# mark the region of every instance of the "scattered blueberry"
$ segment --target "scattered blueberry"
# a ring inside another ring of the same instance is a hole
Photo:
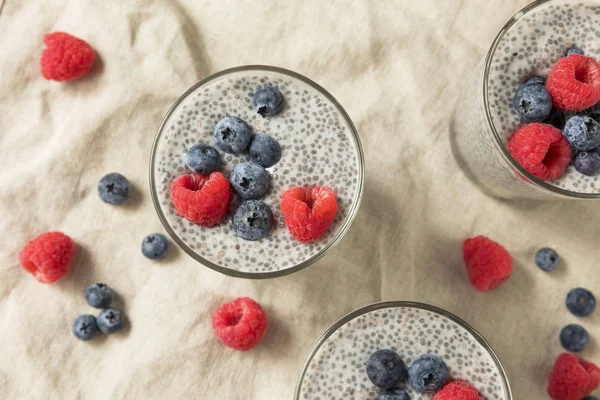
[[[232,220],[234,229],[237,235],[243,239],[254,241],[265,238],[269,233],[273,224],[273,217],[272,212],[268,205],[258,200],[246,200],[236,209]]]
[[[166,255],[168,248],[168,242],[166,238],[163,234],[159,233],[154,233],[145,237],[142,242],[141,247],[142,252],[145,257],[152,259],[156,259],[164,257]]]
[[[252,106],[263,118],[267,117],[271,117],[281,112],[284,106],[284,98],[278,87],[267,87],[262,89],[257,90],[252,99]]]
[[[393,389],[387,390],[381,393],[377,396],[376,400],[410,400],[410,398],[408,394],[405,389],[395,388],[397,389]]]
[[[589,108],[583,111],[582,113],[589,116],[595,120],[596,121],[600,123],[600,103],[596,103],[596,104]]]
[[[369,378],[374,385],[384,389],[390,389],[398,386],[407,375],[407,370],[405,365],[401,358],[394,352],[386,349],[382,349],[377,351],[371,355],[366,365],[366,371]]]
[[[561,330],[560,335],[560,340],[561,344],[566,351],[573,352],[579,352],[583,351],[588,344],[589,340],[589,336],[587,331],[581,326],[576,324],[571,324],[566,326]]]
[[[584,53],[582,49],[574,45],[572,46],[566,50],[565,55],[568,56],[572,54],[577,54],[584,55]]]
[[[536,84],[524,84],[516,91],[513,100],[513,106],[519,117],[525,122],[538,122],[547,118],[550,114],[552,107],[552,102],[551,97],[545,86]]]
[[[277,140],[270,136],[260,134],[256,134],[253,138],[250,144],[249,151],[250,160],[266,168],[273,166],[281,159],[281,148]]]
[[[247,123],[237,117],[227,116],[217,123],[214,129],[213,135],[218,147],[225,152],[234,154],[243,152],[248,146],[251,139],[251,128]]]
[[[565,113],[561,110],[553,107],[548,117],[542,121],[542,123],[549,124],[555,127],[560,130],[563,130],[565,125],[566,121]]]
[[[586,115],[575,115],[566,122],[564,130],[564,134],[571,146],[578,150],[587,151],[595,148],[600,145],[600,124],[590,117]]]
[[[249,162],[237,164],[231,173],[229,178],[231,185],[233,191],[243,199],[260,199],[268,191],[270,184],[270,177],[268,173],[264,168],[257,164]]]
[[[579,317],[584,317],[588,316],[594,312],[596,306],[596,302],[595,298],[592,293],[588,290],[583,288],[577,288],[571,290],[568,294],[566,300],[566,305],[569,311],[575,315]]]
[[[219,169],[220,163],[221,162],[219,153],[214,147],[204,144],[195,144],[190,148],[186,154],[186,162],[189,168],[194,172],[200,174],[209,174]]]
[[[546,77],[538,76],[532,76],[525,81],[524,85],[536,84],[540,85],[545,86],[546,82]]]
[[[113,300],[114,296],[112,289],[107,285],[103,283],[96,283],[87,287],[85,291],[85,297],[89,305],[96,308],[102,309],[110,307]]]
[[[441,359],[431,354],[426,354],[417,358],[411,365],[408,370],[408,383],[416,392],[423,393],[432,393],[438,390],[448,382],[449,378],[449,373],[447,367]]]
[[[102,178],[99,182],[98,189],[99,196],[104,202],[115,205],[121,205],[126,201],[129,195],[129,182],[124,176],[118,173],[110,173]]]
[[[72,331],[75,336],[79,339],[83,341],[87,341],[94,337],[98,330],[97,322],[95,317],[91,315],[80,315],[74,322],[72,327]]]
[[[542,248],[538,250],[535,256],[535,262],[538,267],[543,270],[548,272],[553,271],[557,268],[560,263],[560,257],[556,251],[550,248]]]
[[[119,330],[123,327],[124,321],[124,317],[121,311],[113,309],[104,309],[99,315],[97,319],[97,323],[98,327],[103,333],[108,334],[113,333]]]
[[[595,176],[600,170],[600,152],[596,150],[585,152],[577,152],[573,161],[573,164],[576,170],[582,174],[588,176]]]

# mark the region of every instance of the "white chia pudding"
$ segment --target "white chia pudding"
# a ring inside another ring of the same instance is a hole
[[[379,308],[361,313],[337,328],[320,346],[314,355],[305,366],[304,374],[299,383],[296,400],[320,400],[337,399],[360,400],[374,400],[380,391],[369,379],[366,372],[366,364],[371,354],[380,349],[389,349],[395,351],[408,367],[414,359],[423,354],[433,354],[439,357],[446,363],[452,379],[462,379],[473,385],[486,400],[504,400],[510,398],[509,391],[504,382],[504,376],[490,352],[464,327],[444,315],[414,306],[398,306],[382,304]],[[433,395],[416,393],[409,386],[405,385],[411,400],[432,399]]]
[[[153,167],[153,183],[159,210],[163,215],[163,220],[184,245],[186,251],[194,253],[203,261],[224,268],[246,273],[272,273],[292,268],[319,255],[345,230],[357,211],[363,179],[363,162],[359,141],[350,121],[338,105],[316,87],[295,76],[282,72],[257,67],[243,70],[237,69],[216,77],[190,92],[167,116],[155,145]],[[282,159],[275,165],[267,169],[271,176],[271,188],[262,200],[272,209],[275,220],[273,229],[267,238],[259,241],[246,241],[236,236],[231,223],[231,215],[238,203],[233,193],[228,217],[216,227],[206,228],[188,221],[176,213],[170,197],[170,187],[174,177],[191,172],[186,166],[185,153],[195,143],[211,144],[220,152],[222,164],[220,170],[227,178],[235,165],[249,160],[247,153],[234,155],[220,151],[213,140],[213,130],[217,122],[226,116],[236,116],[247,122],[255,132],[275,137],[282,149]],[[338,204],[338,213],[328,233],[318,241],[307,244],[296,241],[289,233],[279,210],[281,195],[292,186],[327,186],[335,192]],[[273,117],[263,118],[252,108],[251,100],[255,91],[268,86],[278,86],[285,98],[285,107],[281,113]]]
[[[501,41],[492,58],[488,84],[490,111],[494,127],[503,138],[506,144],[514,131],[523,125],[512,107],[512,97],[520,85],[529,77],[535,75],[547,76],[552,66],[564,55],[566,50],[573,45],[582,48],[585,54],[600,61],[600,2],[591,0],[566,0],[538,6],[535,10],[529,12],[510,28]],[[600,189],[600,174],[594,177],[588,177],[578,172],[570,165],[563,176],[548,183],[565,190],[580,193],[598,193]]]

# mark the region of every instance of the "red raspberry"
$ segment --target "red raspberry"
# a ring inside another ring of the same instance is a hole
[[[217,224],[223,219],[227,212],[229,199],[230,199],[229,182],[220,172],[214,172],[209,175],[202,175],[194,173],[178,176],[173,180],[170,191],[171,197],[177,213],[190,221],[202,226],[211,227]]]
[[[34,276],[40,283],[53,283],[67,274],[70,268],[76,252],[76,247],[74,241],[68,236],[60,232],[48,232],[42,234],[28,243],[19,254],[19,260],[23,268]]]
[[[504,247],[484,236],[478,236],[464,241],[463,248],[463,257],[469,276],[471,283],[479,290],[485,292],[496,288],[509,279],[513,271],[513,262],[511,256]]]
[[[579,357],[569,353],[563,353],[558,357],[550,374],[548,389],[548,393],[553,400],[579,400],[592,393],[600,385],[600,368],[593,364]]]
[[[550,125],[538,123],[531,123],[517,130],[510,139],[508,145],[508,151],[519,164],[533,175],[544,181],[560,178],[571,161],[571,147],[567,140],[558,129]]]
[[[294,187],[287,190],[282,197],[281,208],[284,218],[285,223],[293,237],[299,241],[304,242],[312,242],[318,240],[325,234],[332,224],[335,218],[338,208],[335,193],[330,189],[324,186],[318,187]]]
[[[68,81],[76,79],[87,74],[90,70],[93,64],[95,57],[95,52],[89,44],[78,38],[63,32],[54,32],[44,36],[44,42],[47,47],[43,53],[40,62],[43,77],[48,80],[63,81]]]
[[[562,58],[555,64],[550,72],[546,82],[546,86],[552,98],[554,106],[560,109],[577,112],[582,111],[592,106],[600,101],[600,65],[593,58],[577,54],[572,54],[567,57]]]
[[[440,390],[437,392],[433,398],[433,400],[483,400],[476,389],[471,385],[465,381],[461,380],[453,380],[448,383]]]
[[[216,335],[225,345],[234,349],[246,351],[255,347],[265,335],[268,324],[267,317],[261,306],[253,300],[247,297],[237,299],[232,302],[221,305],[212,317],[212,321],[213,329]]]

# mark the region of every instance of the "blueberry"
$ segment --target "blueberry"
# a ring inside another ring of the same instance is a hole
[[[152,259],[158,259],[163,257],[166,255],[168,248],[168,242],[166,238],[163,234],[159,233],[154,233],[145,237],[142,242],[141,247],[142,252],[145,257]]]
[[[411,365],[408,370],[408,383],[416,392],[423,393],[432,393],[438,390],[446,384],[449,379],[449,373],[447,367],[441,359],[431,354],[426,354],[417,358]]]
[[[236,165],[231,173],[229,178],[231,185],[233,191],[243,199],[259,199],[268,191],[270,184],[270,177],[268,173],[264,168],[257,164],[246,162]]]
[[[103,333],[108,334],[113,333],[119,330],[123,327],[124,321],[124,317],[121,311],[114,309],[104,309],[99,315],[97,319],[97,323],[98,327]]]
[[[104,202],[115,205],[121,205],[126,201],[129,195],[129,182],[124,176],[118,173],[110,173],[102,178],[99,182],[98,187],[98,192],[100,197]]]
[[[114,296],[112,289],[107,285],[103,283],[96,283],[87,287],[85,291],[85,297],[89,305],[96,308],[102,309],[110,307],[113,300]]]
[[[214,129],[213,135],[218,147],[225,152],[234,154],[243,152],[249,145],[251,138],[251,128],[247,123],[237,117],[227,116],[217,123]]]
[[[260,89],[256,91],[252,99],[252,106],[263,118],[267,117],[271,117],[281,112],[284,106],[284,98],[278,87],[265,87],[267,88]]]
[[[573,164],[576,170],[582,174],[588,176],[595,176],[600,170],[600,152],[596,150],[585,152],[577,152],[573,161]]]
[[[260,134],[256,134],[253,138],[250,144],[249,151],[250,160],[266,168],[273,166],[281,159],[281,148],[277,140],[270,136]]]
[[[541,76],[532,76],[526,80],[524,84],[527,85],[532,84],[536,84],[540,85],[545,86],[546,82],[546,78]]]
[[[538,122],[547,118],[550,114],[552,107],[552,102],[551,97],[545,86],[536,84],[523,84],[515,93],[513,99],[513,107],[522,121],[527,122]]]
[[[588,344],[589,340],[589,336],[587,331],[581,326],[576,324],[571,324],[566,326],[561,330],[560,335],[560,342],[564,349],[570,352],[579,352],[583,351]]]
[[[564,134],[567,139],[573,148],[583,151],[587,151],[595,148],[600,145],[600,124],[590,117],[586,115],[576,115],[567,120],[564,130]]]
[[[581,400],[599,400],[594,396],[586,396],[586,397]]]
[[[589,108],[583,111],[582,113],[589,116],[595,120],[596,121],[600,123],[600,103],[596,103],[596,104]]]
[[[566,300],[566,305],[569,311],[575,315],[579,317],[584,317],[588,316],[594,312],[596,306],[596,302],[595,298],[592,293],[588,290],[583,288],[577,288],[571,290],[568,294]]]
[[[542,248],[538,250],[535,256],[535,262],[538,267],[543,270],[548,272],[553,271],[557,268],[560,263],[560,257],[556,251],[550,248]]]
[[[549,124],[560,130],[563,130],[566,122],[566,118],[564,112],[561,110],[553,107],[548,117],[542,121],[542,123]]]
[[[382,349],[384,350],[379,350],[372,354],[366,364],[366,371],[369,378],[374,385],[384,389],[390,389],[398,386],[407,375],[407,370],[405,365],[401,358],[394,352],[390,350]]]
[[[410,400],[408,393],[404,389],[396,388],[397,389],[393,389],[387,390],[381,393],[377,396],[376,400]]]
[[[273,215],[270,208],[264,203],[258,200],[247,200],[240,205],[235,212],[232,220],[234,229],[237,235],[243,239],[254,241],[265,238],[269,233],[273,224]]]
[[[572,46],[566,50],[565,55],[568,56],[572,54],[577,54],[584,55],[584,53],[582,49],[574,45]]]
[[[74,322],[72,327],[72,331],[75,336],[79,339],[83,341],[87,341],[94,337],[98,330],[96,319],[93,315],[80,315]]]
[[[221,162],[219,153],[214,147],[204,144],[195,144],[190,148],[186,154],[186,162],[189,168],[194,172],[200,174],[209,174],[219,169],[220,163]]]

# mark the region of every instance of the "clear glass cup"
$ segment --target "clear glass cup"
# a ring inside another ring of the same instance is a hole
[[[511,30],[516,29],[523,20],[533,16],[535,12],[544,12],[550,7],[568,4],[573,5],[581,4],[599,6],[600,1],[588,0],[539,0],[532,3],[514,15],[504,26],[496,36],[485,58],[468,79],[451,122],[450,136],[453,152],[458,164],[469,178],[487,194],[497,198],[510,199],[524,198],[545,200],[565,198],[574,199],[600,199],[600,192],[596,188],[588,193],[569,190],[538,179],[519,165],[507,150],[507,132],[501,132],[496,128],[491,110],[490,85],[490,78],[493,73],[492,65],[497,57],[511,57],[511,54],[502,54],[503,40]],[[559,36],[554,45],[563,52],[569,45],[566,39],[562,50]],[[542,62],[533,57],[532,64]],[[589,178],[582,178],[582,182],[589,182]],[[507,96],[506,101],[512,100]],[[540,43],[540,47],[547,45]]]

